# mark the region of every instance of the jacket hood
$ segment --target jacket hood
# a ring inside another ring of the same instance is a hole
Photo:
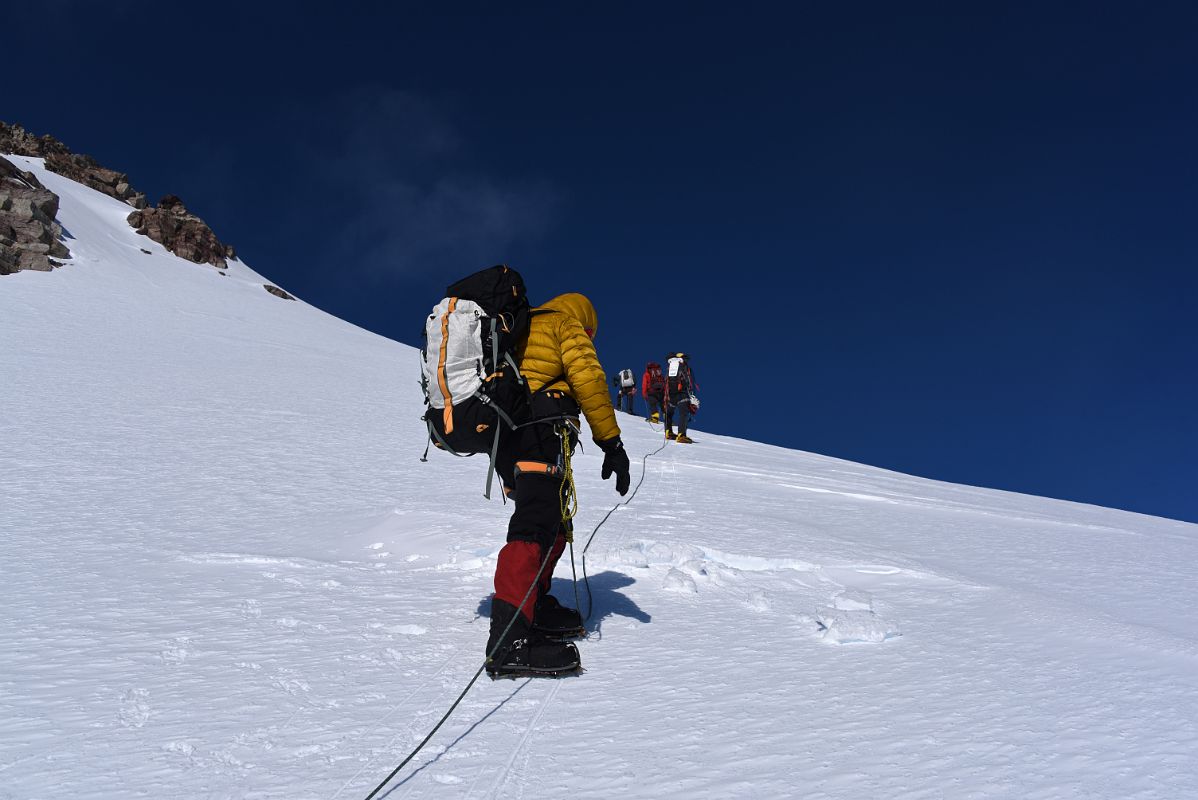
[[[597,315],[591,301],[581,293],[567,293],[558,296],[539,307],[542,308],[567,314],[579,322],[593,340],[597,330]]]

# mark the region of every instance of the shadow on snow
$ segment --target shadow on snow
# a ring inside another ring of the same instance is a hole
[[[586,624],[588,634],[600,633],[603,621],[612,616],[627,617],[646,624],[651,622],[651,616],[645,612],[633,601],[618,590],[636,583],[635,579],[623,573],[609,570],[589,577],[590,601],[588,605],[587,583],[580,579],[577,584],[580,609],[584,615],[591,609]],[[576,603],[572,579],[554,578],[550,592],[564,605],[574,607]],[[490,619],[492,596],[488,595],[479,601],[477,616]]]

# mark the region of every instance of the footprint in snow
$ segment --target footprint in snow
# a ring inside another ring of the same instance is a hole
[[[306,681],[294,676],[290,671],[281,671],[278,675],[271,680],[271,686],[292,696],[308,693],[311,688],[310,684]]]
[[[190,651],[188,647],[190,641],[189,637],[178,637],[173,640],[173,645],[159,652],[159,656],[163,663],[169,666],[174,666],[184,663],[190,655]]]
[[[145,689],[134,688],[126,691],[122,696],[120,702],[120,708],[118,712],[118,720],[122,726],[129,728],[142,728],[151,716],[151,707],[149,701],[149,691]]]
[[[771,603],[765,593],[761,591],[751,591],[744,599],[744,604],[751,610],[758,612],[764,612],[770,610]]]
[[[384,663],[395,663],[410,660],[410,655],[396,648],[384,648],[375,660]]]
[[[176,740],[168,742],[161,747],[162,751],[166,753],[184,758],[189,762],[192,762],[196,747],[186,742]]]

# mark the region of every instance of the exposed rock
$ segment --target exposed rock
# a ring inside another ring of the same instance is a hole
[[[63,143],[48,135],[36,137],[18,124],[12,126],[0,121],[0,152],[31,157],[44,158],[51,154],[69,154],[69,150]]]
[[[59,198],[43,186],[32,173],[21,170],[6,159],[0,157],[0,276],[22,270],[49,271],[62,263],[53,258],[70,258],[70,252],[62,240],[63,230],[56,220]]]
[[[134,191],[130,186],[126,175],[100,166],[90,156],[70,154],[66,155],[52,154],[46,157],[47,168],[64,176],[70,178],[139,209],[146,207],[146,197],[144,193]]]
[[[189,212],[178,197],[169,194],[155,208],[148,208],[145,195],[134,190],[125,174],[101,166],[89,156],[72,153],[65,144],[51,136],[35,136],[20,126],[0,122],[0,152],[44,159],[48,169],[131,205],[136,209],[127,217],[131,226],[184,259],[223,268],[227,266],[227,259],[236,258],[234,247],[221,242],[202,219]],[[26,189],[40,189],[46,196],[13,195],[11,204],[0,211],[0,243],[4,249],[0,262],[0,275],[16,269],[51,269],[50,255],[66,259],[70,254],[59,240],[61,229],[54,221],[59,198],[43,188],[30,173],[21,173],[32,181]],[[7,252],[19,242],[25,242],[17,256]],[[39,225],[54,225],[53,229],[42,230]]]
[[[283,299],[292,300],[296,299],[283,290],[273,285],[264,285],[265,290],[272,294]]]
[[[156,207],[137,210],[130,213],[127,220],[138,232],[163,245],[178,256],[197,263],[207,263],[219,268],[226,268],[228,258],[236,258],[233,247],[220,242],[215,234],[201,218],[189,212],[177,196],[167,194]]]
[[[20,269],[15,249],[8,246],[3,238],[0,238],[0,275],[6,275],[15,273]]]
[[[136,208],[144,208],[146,204],[145,194],[132,189],[126,175],[100,166],[91,156],[73,153],[62,142],[48,135],[36,137],[18,125],[9,125],[0,121],[0,152],[31,157],[44,158],[48,169],[127,203]]]

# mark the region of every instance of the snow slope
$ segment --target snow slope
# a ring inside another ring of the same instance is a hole
[[[74,259],[57,271],[0,277],[0,798],[362,798],[428,731],[481,663],[492,570],[509,508],[482,500],[483,465],[433,453],[424,465],[415,351],[263,290],[264,280],[237,261],[226,275],[177,259],[124,224],[129,207],[46,171],[36,159],[9,157],[58,193]],[[1198,797],[1198,623],[1198,526],[1088,506],[941,483],[698,431],[695,446],[670,445],[649,459],[640,493],[598,532],[588,560],[596,613],[581,649],[586,675],[559,681],[480,681],[427,748],[393,782],[385,797],[1166,798]],[[586,534],[617,500],[593,446],[575,459],[583,503],[577,529]],[[661,447],[660,431],[622,417],[637,479],[640,456]],[[556,594],[572,604],[568,563],[558,568]]]

